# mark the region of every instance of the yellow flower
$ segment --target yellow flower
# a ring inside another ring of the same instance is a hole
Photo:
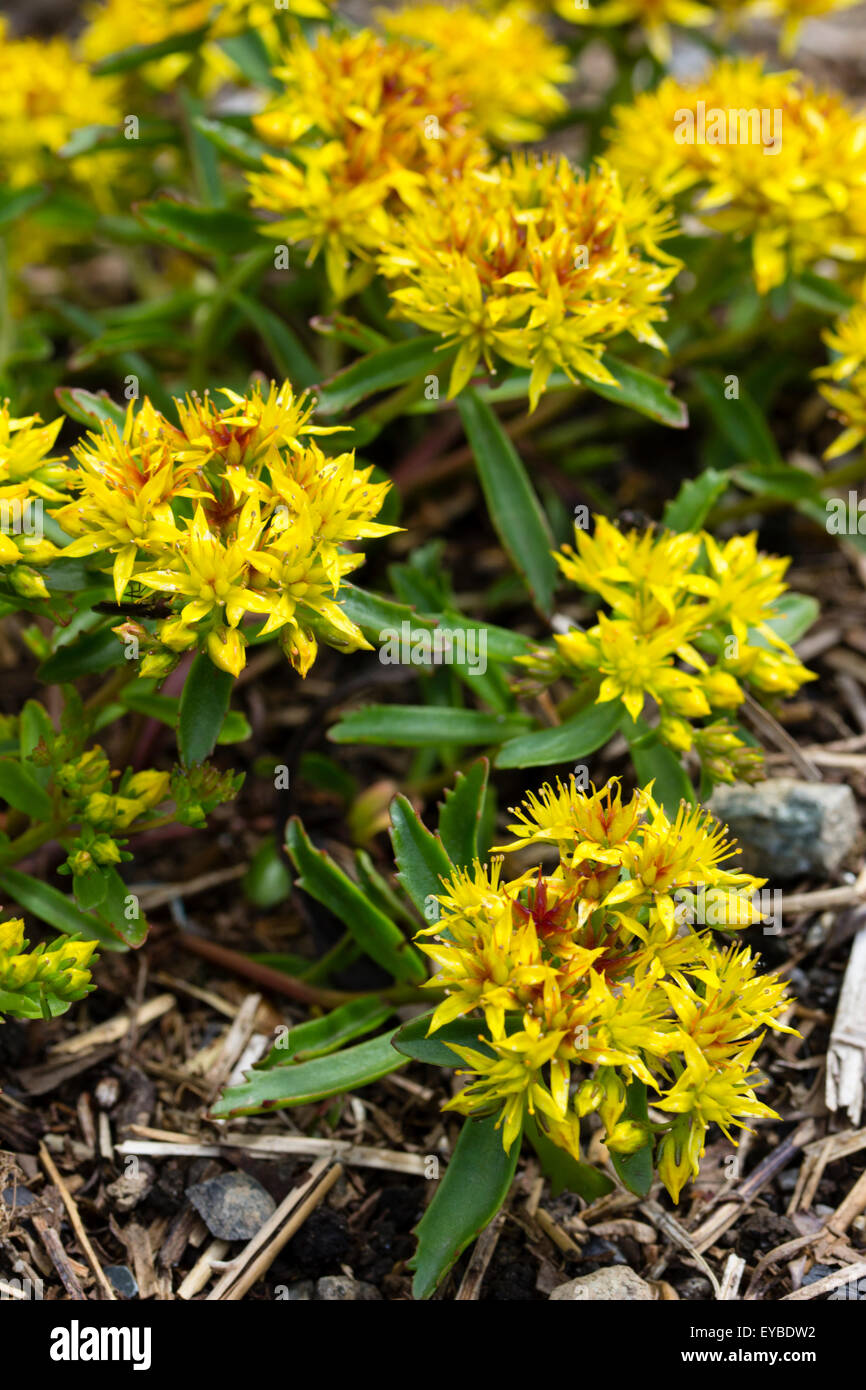
[[[842,386],[820,385],[821,393],[833,409],[832,413],[845,428],[825,451],[824,457],[830,460],[845,454],[861,445],[866,437],[866,366],[859,368],[850,375]]]
[[[760,919],[749,899],[761,882],[727,865],[734,849],[725,829],[699,808],[684,807],[671,821],[645,787],[624,802],[618,784],[583,793],[572,780],[542,787],[514,811],[516,841],[503,848],[556,845],[560,863],[505,879],[502,862],[455,871],[441,886],[438,921],[416,938],[437,969],[430,985],[446,992],[428,1026],[464,1063],[467,1085],[444,1107],[468,1115],[496,1115],[505,1151],[512,1148],[529,1113],[554,1143],[576,1157],[580,1155],[580,1118],[598,1113],[611,1152],[632,1153],[659,1140],[658,1172],[676,1200],[689,1172],[696,1173],[707,1125],[717,1121],[726,1133],[745,1116],[771,1114],[753,1094],[758,1078],[750,1065],[763,1028],[785,1030],[778,1017],[789,1005],[778,977],[760,975],[752,951],[718,947],[708,930],[691,930],[696,914],[675,920],[675,898],[704,906],[708,925],[719,912],[726,931]],[[647,1124],[628,1110],[630,1085],[648,1086],[662,1098],[650,1102],[674,1117],[666,1124]],[[478,1021],[477,1044],[452,1041],[448,1027],[458,1019]]]
[[[596,625],[555,634],[554,645],[517,659],[538,679],[549,682],[561,675],[577,683],[583,695],[600,703],[620,699],[633,720],[640,717],[647,699],[659,710],[658,737],[679,752],[695,747],[717,780],[732,780],[733,765],[753,774],[757,756],[727,722],[711,717],[738,708],[746,699],[746,683],[756,691],[788,697],[813,677],[770,624],[786,586],[784,580],[789,560],[759,553],[756,535],[736,536],[720,545],[706,532],[673,534],[662,530],[624,531],[602,517],[596,517],[594,534],[575,528],[575,549],[567,546],[555,557],[564,576],[582,588],[601,595],[612,612],[598,612]],[[701,719],[712,719],[706,726],[694,725]]]
[[[858,0],[766,0],[766,8],[772,16],[781,19],[783,23],[780,45],[781,51],[786,55],[792,54],[798,47],[802,25],[806,20],[849,8]]]
[[[373,258],[387,236],[394,214],[419,202],[430,176],[438,169],[450,177],[464,167],[480,167],[487,158],[481,130],[447,64],[438,53],[397,39],[387,40],[366,29],[352,36],[320,34],[314,46],[300,35],[291,42],[276,73],[286,88],[254,121],[258,133],[271,144],[291,150],[291,159],[265,156],[266,171],[248,174],[252,206],[276,215],[262,231],[279,241],[310,243],[309,264],[324,251],[327,275],[336,296],[343,297],[370,278]],[[350,273],[350,261],[360,257],[365,263]]]
[[[569,80],[572,74],[565,59],[566,49],[552,43],[530,8],[519,0],[491,15],[468,4],[424,3],[397,11],[379,11],[378,17],[388,35],[429,45],[441,60],[443,69],[459,84],[479,125],[491,136],[503,142],[541,139],[546,124],[564,111],[568,105],[556,86]]]
[[[782,282],[789,270],[800,271],[829,256],[844,263],[866,260],[866,216],[862,189],[866,180],[866,123],[836,94],[817,90],[797,73],[764,73],[759,60],[723,59],[696,81],[684,84],[668,77],[653,91],[640,95],[632,105],[615,107],[608,157],[624,178],[640,183],[664,201],[689,194],[683,203],[712,229],[741,238],[750,237],[756,284],[763,294]]]
[[[280,634],[280,644],[295,668],[305,675],[315,657],[318,638],[344,651],[368,646],[359,628],[349,620],[337,600],[342,582],[364,559],[345,547],[398,529],[375,521],[390,485],[371,481],[371,468],[357,469],[351,451],[327,458],[310,436],[334,433],[337,428],[313,424],[311,403],[285,383],[255,387],[244,396],[224,389],[229,404],[219,409],[209,395],[175,402],[181,427],[172,424],[145,399],[136,413],[131,406],[122,432],[109,422],[74,450],[80,466],[71,483],[79,496],[58,511],[57,520],[74,538],[65,555],[102,555],[111,563],[118,603],[130,585],[166,596],[172,611],[156,628],[155,641],[162,648],[146,653],[145,672],[163,676],[175,654],[198,645],[221,668],[237,676],[244,664],[247,639],[241,627],[249,616],[264,618],[261,635]]]
[[[79,60],[67,40],[58,36],[47,40],[9,37],[5,20],[0,17],[0,59],[3,69],[3,81],[0,87],[0,177],[15,189],[45,178],[54,158],[75,130],[86,125],[100,124],[120,127],[122,115],[119,100],[119,87],[114,79],[94,77],[86,63]],[[74,161],[73,169],[76,175],[87,180],[105,168],[104,156],[91,156]]]
[[[665,318],[664,294],[680,263],[646,247],[637,214],[615,173],[603,164],[587,176],[575,171],[565,159],[514,157],[485,171],[470,170],[435,182],[427,199],[403,215],[381,261],[384,274],[398,283],[392,291],[394,313],[444,337],[444,347],[457,350],[448,394],[455,396],[470,379],[481,358],[492,372],[496,355],[531,372],[529,399],[534,410],[552,372],[559,368],[573,381],[580,375],[617,386],[600,357],[608,340],[623,332],[664,351],[654,325]]]
[[[0,924],[0,1012],[23,1018],[40,1018],[46,1005],[49,1016],[63,1012],[70,1002],[84,997],[92,989],[89,968],[98,946],[97,942],[62,936],[49,945],[42,944],[28,952],[29,942],[24,939],[24,923],[20,918]]]
[[[573,0],[554,0],[554,7],[559,15],[576,24],[610,26],[635,23],[640,25],[645,35],[648,46],[659,61],[665,64],[670,58],[671,50],[670,26],[699,27],[711,23],[714,17],[712,8],[695,0],[606,0],[585,5],[575,4]]]

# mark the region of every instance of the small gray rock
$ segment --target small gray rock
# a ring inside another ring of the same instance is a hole
[[[650,1285],[628,1266],[618,1265],[597,1270],[574,1279],[557,1287],[549,1296],[549,1301],[599,1301],[604,1300],[627,1301],[653,1301],[656,1296]]]
[[[346,1276],[328,1276],[318,1279],[316,1286],[316,1299],[324,1301],[378,1301],[382,1297],[378,1289],[364,1281],[359,1281]]]
[[[210,1233],[216,1238],[228,1241],[251,1239],[274,1212],[276,1205],[273,1199],[260,1183],[243,1172],[237,1171],[225,1174],[190,1187],[186,1191],[187,1197],[202,1218]]]
[[[139,1291],[137,1283],[131,1271],[125,1266],[104,1266],[104,1272],[115,1290],[125,1298],[134,1298],[138,1296]]]
[[[860,828],[856,802],[851,788],[843,784],[807,782],[791,778],[775,778],[753,785],[735,784],[716,788],[708,804],[713,813],[728,827],[741,846],[740,862],[747,871],[772,880],[788,880],[811,874],[825,876],[833,872],[856,844]]]

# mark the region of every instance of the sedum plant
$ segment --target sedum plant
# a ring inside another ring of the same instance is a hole
[[[575,782],[546,784],[513,809],[509,840],[488,861],[478,851],[485,804],[486,764],[479,762],[446,794],[435,837],[423,826],[405,798],[397,797],[390,816],[398,889],[364,871],[357,885],[309,841],[297,820],[290,824],[287,843],[303,887],[339,915],[357,944],[393,973],[396,984],[375,994],[351,997],[281,1039],[245,1082],[224,1092],[211,1114],[221,1118],[307,1103],[375,1080],[412,1058],[456,1070],[462,1085],[443,1107],[467,1117],[447,1173],[418,1228],[415,1296],[427,1297],[506,1195],[525,1133],[557,1190],[568,1186],[590,1200],[612,1189],[609,1177],[583,1160],[588,1137],[597,1128],[620,1181],[645,1196],[657,1176],[677,1202],[685,1184],[698,1175],[709,1127],[715,1123],[733,1143],[733,1131],[775,1114],[755,1093],[763,1081],[753,1059],[767,1029],[791,1032],[780,1019],[789,1003],[781,979],[760,971],[759,958],[730,934],[762,920],[755,894],[764,882],[736,869],[734,843],[710,813],[684,804],[669,817],[647,786],[626,797],[617,781],[585,792]],[[344,1045],[371,1032],[413,994],[439,996],[434,1009],[366,1041]],[[428,922],[415,931],[413,947],[399,928],[407,900]],[[424,982],[417,948],[435,969]]]

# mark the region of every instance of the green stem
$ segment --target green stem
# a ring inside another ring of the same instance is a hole
[[[64,828],[64,822],[57,820],[46,823],[41,823],[30,828],[4,846],[0,846],[0,863],[11,865],[23,859],[59,835]]]
[[[211,349],[222,317],[229,307],[233,296],[258,272],[271,262],[273,254],[272,248],[266,244],[250,252],[239,260],[230,273],[224,277],[219,289],[214,295],[198,329],[194,346],[190,375],[194,389],[203,392],[207,386],[207,373]]]

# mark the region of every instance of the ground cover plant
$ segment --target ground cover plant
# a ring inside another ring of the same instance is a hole
[[[866,791],[865,528],[858,490],[866,471],[866,123],[848,58],[850,6],[844,3],[437,3],[346,11],[323,0],[96,1],[62,8],[43,33],[13,13],[0,32],[0,569],[0,1294],[37,1279],[51,1298],[531,1298],[624,1264],[653,1299],[822,1297],[856,1284],[863,1255],[861,1059],[848,1018],[866,967],[850,944],[864,913],[855,800]],[[53,1191],[74,1221],[63,1241],[29,1233]],[[786,772],[819,789],[807,828],[785,809]],[[777,841],[754,839],[745,813],[777,788]],[[241,1180],[254,1215],[233,1225],[212,1204]],[[786,837],[808,847],[785,880]],[[777,882],[794,884],[782,919]]]

